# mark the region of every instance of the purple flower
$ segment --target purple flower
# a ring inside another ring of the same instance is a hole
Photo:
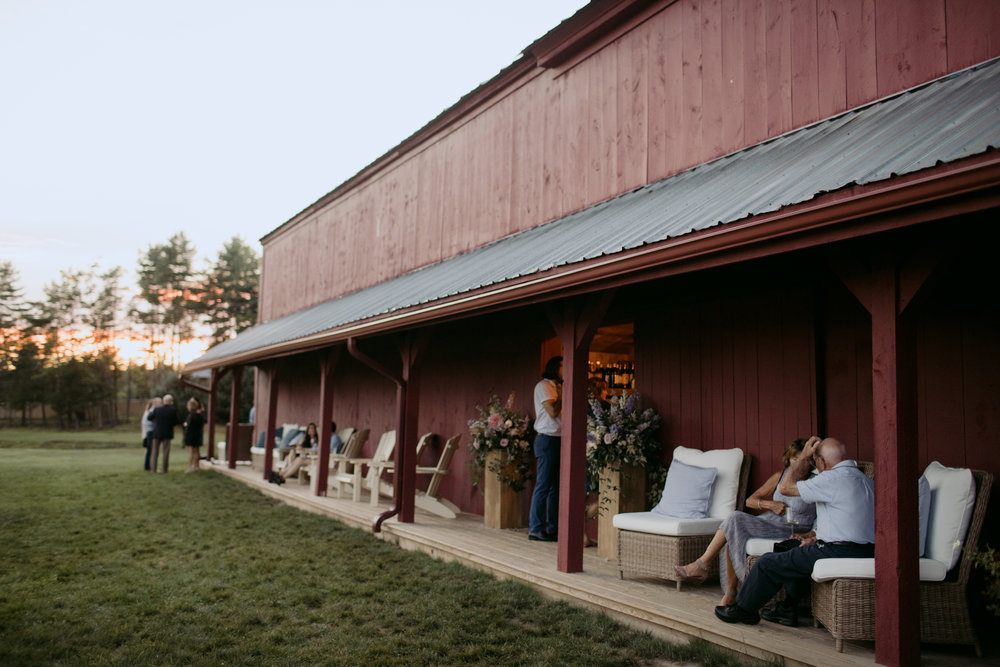
[[[610,445],[613,441],[613,435],[610,433],[606,433],[603,439],[605,444],[606,444]]]

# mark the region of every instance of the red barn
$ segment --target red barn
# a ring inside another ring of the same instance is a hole
[[[993,0],[720,0],[594,1],[524,50],[522,57],[396,147],[264,237],[259,324],[185,367],[219,373],[255,366],[258,424],[271,430],[284,421],[366,426],[376,433],[400,426],[401,521],[413,520],[413,449],[417,433],[459,434],[490,392],[516,391],[521,411],[531,412],[531,391],[545,357],[561,348],[566,368],[562,511],[582,505],[583,387],[588,363],[628,362],[636,388],[661,415],[665,457],[676,443],[704,449],[740,447],[753,458],[752,486],[776,468],[786,442],[813,433],[838,435],[855,458],[875,461],[880,568],[878,662],[906,662],[916,656],[913,603],[917,564],[906,549],[916,538],[916,493],[904,493],[930,461],[1000,473],[1000,304],[993,237],[1000,198],[1000,10]],[[484,512],[460,450],[441,493],[469,513]],[[559,540],[559,569],[580,570],[580,539]],[[579,538],[583,519],[560,528]]]

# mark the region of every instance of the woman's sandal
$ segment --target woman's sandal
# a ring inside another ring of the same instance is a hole
[[[699,557],[695,562],[685,566],[675,566],[675,571],[679,578],[679,581],[686,582],[702,583],[708,578],[708,569]],[[688,569],[692,567],[696,568],[702,572],[696,575],[690,574]]]

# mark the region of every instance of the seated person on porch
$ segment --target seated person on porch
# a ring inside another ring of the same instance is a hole
[[[734,604],[738,587],[745,580],[746,542],[752,538],[772,538],[776,540],[784,540],[792,537],[797,529],[809,530],[813,525],[816,515],[815,505],[806,502],[797,496],[786,496],[780,492],[779,484],[801,457],[806,439],[796,439],[787,447],[782,456],[783,469],[776,472],[747,499],[746,506],[747,510],[765,510],[761,515],[755,515],[739,511],[732,512],[724,521],[703,554],[692,563],[675,568],[680,581],[702,583],[709,574],[707,564],[726,546],[724,561],[720,561],[720,582],[725,593],[720,604],[724,606]],[[804,537],[813,537],[812,532]]]
[[[307,453],[315,448],[318,448],[318,430],[315,423],[309,423],[306,430],[291,440],[284,459],[284,464],[280,473],[271,471],[268,482],[279,484],[283,484],[288,478],[297,473],[300,468],[307,462]]]
[[[339,453],[344,444],[337,432],[337,427],[336,422],[332,421],[331,422],[330,454],[334,454]],[[318,445],[314,448],[314,452],[318,450]]]
[[[874,488],[872,480],[859,470],[854,460],[846,459],[845,446],[834,438],[821,440],[813,435],[807,442],[799,459],[793,463],[778,487],[782,494],[816,504],[815,537],[803,540],[802,546],[780,553],[767,553],[762,555],[756,565],[748,574],[734,604],[717,606],[714,611],[718,618],[728,623],[757,624],[760,618],[790,626],[797,626],[797,603],[807,588],[815,562],[824,558],[872,558],[874,554]],[[783,585],[787,598],[773,607],[759,612]],[[811,459],[820,473],[808,480]]]

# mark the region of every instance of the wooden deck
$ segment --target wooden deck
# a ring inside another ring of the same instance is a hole
[[[729,625],[715,619],[713,610],[722,595],[718,585],[690,586],[677,593],[673,583],[654,579],[620,579],[616,563],[597,556],[595,549],[585,549],[583,573],[566,574],[556,570],[556,543],[529,542],[526,530],[499,530],[484,528],[481,516],[465,514],[454,520],[442,519],[416,510],[415,523],[403,524],[393,518],[386,521],[377,537],[406,549],[422,551],[438,559],[458,562],[500,577],[524,581],[549,597],[568,601],[605,613],[629,625],[682,644],[696,637],[740,654],[765,661],[777,661],[789,665],[874,665],[874,642],[845,642],[844,653],[836,653],[832,637],[824,630],[813,628],[807,617],[802,628],[788,628],[763,621],[757,626]],[[280,487],[261,480],[261,473],[243,465],[232,471],[224,465],[202,462],[202,467],[232,477],[268,495],[306,511],[322,514],[369,531],[375,518],[390,507],[386,499],[376,508],[370,505],[366,491],[361,502],[312,495],[309,487],[292,480]],[[969,665],[1000,664],[1000,659],[976,659],[971,647],[944,647],[930,652],[925,645],[921,662],[926,665]]]

